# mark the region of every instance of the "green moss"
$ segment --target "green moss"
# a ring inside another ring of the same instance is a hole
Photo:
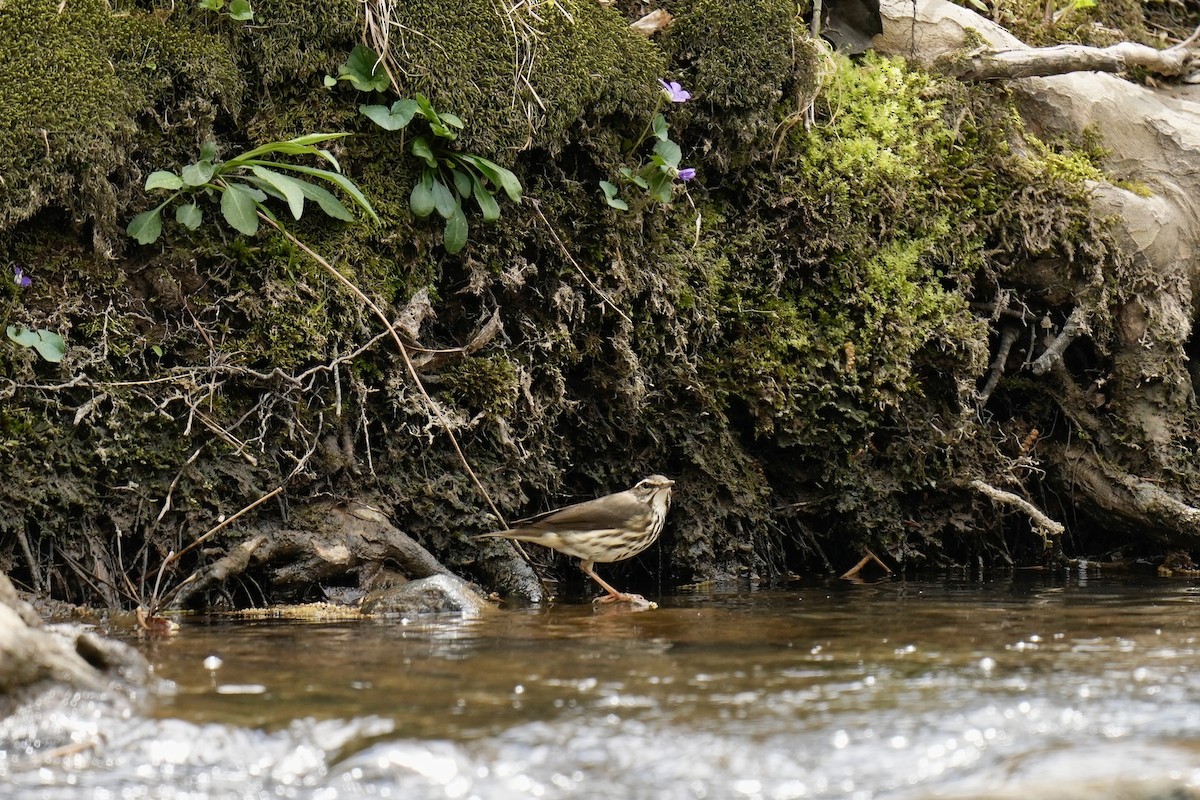
[[[186,131],[180,139],[190,142],[208,134],[219,108],[235,109],[241,92],[229,53],[212,37],[170,28],[158,17],[136,12],[116,15],[102,0],[85,0],[63,4],[47,0],[0,4],[0,29],[5,35],[5,58],[0,61],[0,118],[11,121],[0,132],[0,230],[48,206],[61,205],[78,218],[95,220],[100,232],[111,240],[116,236],[118,208],[128,201],[131,188],[121,177],[138,171],[131,157],[148,142],[150,129],[161,132],[157,142],[166,157],[180,146],[165,145],[169,132]]]
[[[500,416],[514,412],[519,390],[518,373],[513,363],[502,355],[463,358],[438,371],[433,384],[438,389],[438,393],[455,404],[471,410]]]
[[[1042,0],[1000,0],[990,15],[993,20],[1007,29],[1030,46],[1048,46],[1071,43],[1103,47],[1127,40],[1152,44],[1156,42],[1146,26],[1144,15],[1157,3],[1144,3],[1139,0],[1103,0],[1103,2],[1079,3],[1072,0],[1063,0],[1050,7]],[[964,6],[975,9],[967,2],[960,2]]]

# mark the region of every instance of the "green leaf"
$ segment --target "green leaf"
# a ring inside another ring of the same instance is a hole
[[[471,196],[473,182],[472,178],[467,172],[457,169],[453,169],[452,174],[455,188],[460,198],[465,198]]]
[[[354,182],[339,173],[306,166],[279,162],[272,162],[271,166],[279,169],[283,169],[321,178],[335,185],[351,197],[359,207],[363,209],[373,221],[379,222],[379,218],[368,200]]]
[[[441,122],[438,114],[427,97],[418,93],[414,95],[414,102],[416,102],[420,112],[429,123]]]
[[[252,169],[253,174],[278,191],[285,199],[289,205],[289,209],[294,219],[298,220],[302,217],[305,196],[301,186],[302,182],[288,176],[256,164]]]
[[[650,177],[647,188],[652,198],[661,203],[667,203],[672,199],[673,189],[673,185],[672,177],[668,174],[659,172]]]
[[[182,179],[184,184],[191,187],[201,186],[209,182],[217,170],[212,163],[206,160],[201,160],[199,162],[185,166],[182,171]]]
[[[140,244],[145,245],[155,242],[160,236],[162,227],[161,218],[161,206],[152,210],[140,213],[132,219],[126,230],[127,234],[134,238]]]
[[[254,14],[249,0],[231,0],[229,7],[229,15],[233,20],[240,21],[248,21],[253,19]]]
[[[395,102],[390,108],[380,105],[363,105],[359,107],[360,112],[385,130],[392,131],[402,129],[408,125],[419,109],[417,103],[410,99],[403,99]]]
[[[225,0],[199,0],[198,4],[198,8],[211,11],[220,11],[224,4]]]
[[[257,214],[257,203],[250,189],[240,184],[232,183],[225,186],[221,200],[221,210],[226,220],[233,228],[246,235],[252,235],[257,232],[259,225]]]
[[[461,208],[458,199],[451,191],[439,178],[435,177],[432,182],[432,191],[435,207],[438,212],[443,218],[450,219],[456,211],[461,214]]]
[[[422,135],[414,138],[410,148],[411,153],[416,156],[423,159],[430,168],[437,168],[437,160],[429,143]]]
[[[442,122],[449,126],[455,127],[460,130],[464,128],[464,123],[458,116],[450,113],[442,112],[439,115]]]
[[[152,345],[151,349],[154,354],[161,359],[164,355],[163,349],[158,345]]]
[[[331,88],[337,85],[338,80],[332,76],[328,74],[324,76],[323,81],[324,87]]]
[[[360,91],[385,91],[390,84],[390,80],[377,53],[370,48],[361,45],[355,47],[351,52],[345,64],[339,67],[339,78],[348,79],[354,88]]]
[[[175,217],[176,221],[190,230],[194,230],[198,229],[202,221],[202,211],[196,203],[189,203],[179,206],[176,210]]]
[[[681,160],[681,151],[679,145],[668,139],[657,142],[654,147],[654,152],[663,159],[666,163],[672,167],[678,167]]]
[[[626,201],[618,197],[619,190],[617,186],[607,181],[600,181],[599,185],[605,196],[606,203],[611,207],[621,210],[628,210],[629,207]]]
[[[345,131],[337,133],[319,133],[309,134],[288,140],[271,142],[238,155],[227,163],[243,164],[267,154],[278,153],[289,155],[311,154],[329,160],[337,167],[336,161],[328,151],[316,149],[313,145],[327,141],[343,138],[351,135]]]
[[[410,208],[414,215],[420,218],[428,217],[433,211],[435,207],[435,203],[432,188],[432,177],[427,169],[423,174],[421,180],[414,185],[410,195]]]
[[[448,253],[453,254],[461,251],[467,242],[468,234],[468,224],[461,207],[456,206],[454,214],[447,218],[444,233],[444,247]]]
[[[337,197],[322,187],[303,181],[297,181],[307,199],[315,201],[324,213],[332,218],[344,221],[353,221],[354,216],[341,202]]]
[[[161,189],[174,190],[181,188],[184,184],[183,179],[178,175],[172,172],[166,171],[154,171],[146,178],[145,190]]]
[[[668,127],[665,118],[662,114],[657,114],[652,121],[652,130],[653,134],[658,140],[663,141],[668,140]]]
[[[500,215],[500,208],[498,203],[492,194],[483,185],[479,180],[473,178],[471,182],[473,187],[473,195],[481,210],[484,220],[489,222],[497,220]]]
[[[214,161],[217,155],[217,146],[214,140],[208,140],[202,144],[200,151],[200,161]]]
[[[441,115],[434,109],[430,101],[421,94],[414,94],[415,100],[421,113],[426,119],[432,132],[440,138],[455,139],[458,135],[449,128]],[[462,127],[461,120],[452,114],[448,116],[458,123],[458,127]]]
[[[513,202],[519,203],[522,195],[522,187],[519,180],[514,173],[485,158],[471,155],[459,155],[459,159],[476,167],[495,185],[501,187]]]
[[[6,329],[7,336],[17,344],[27,348],[34,348],[44,360],[53,363],[60,363],[66,352],[66,344],[62,337],[55,332],[43,329],[31,330],[23,326],[19,327],[10,325]]]

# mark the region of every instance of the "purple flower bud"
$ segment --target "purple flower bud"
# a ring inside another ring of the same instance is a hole
[[[670,101],[674,103],[681,103],[686,102],[692,97],[691,93],[686,90],[677,82],[672,81],[670,82],[660,79],[659,82],[663,88],[665,94]]]
[[[679,169],[677,176],[681,181],[690,181],[696,176],[696,169],[692,168],[685,168],[683,169]]]
[[[32,283],[31,277],[25,275],[22,267],[13,265],[14,279],[14,283],[23,288],[29,287]]]

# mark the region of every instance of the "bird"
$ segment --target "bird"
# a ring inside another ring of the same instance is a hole
[[[505,530],[479,535],[476,539],[501,538],[535,543],[580,559],[580,569],[608,593],[593,600],[601,603],[624,602],[647,604],[640,595],[620,592],[597,575],[593,568],[595,563],[610,563],[630,558],[644,551],[654,543],[662,532],[669,508],[674,481],[660,474],[653,474],[639,482],[630,489],[546,512],[517,523]]]

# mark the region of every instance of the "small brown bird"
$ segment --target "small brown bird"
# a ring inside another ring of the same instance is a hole
[[[631,489],[547,512],[518,522],[510,529],[481,535],[475,538],[504,538],[535,543],[581,559],[581,570],[608,592],[594,602],[647,602],[639,595],[619,592],[596,574],[593,568],[594,563],[609,563],[633,557],[651,546],[661,534],[670,505],[673,480],[656,474],[643,479]]]

